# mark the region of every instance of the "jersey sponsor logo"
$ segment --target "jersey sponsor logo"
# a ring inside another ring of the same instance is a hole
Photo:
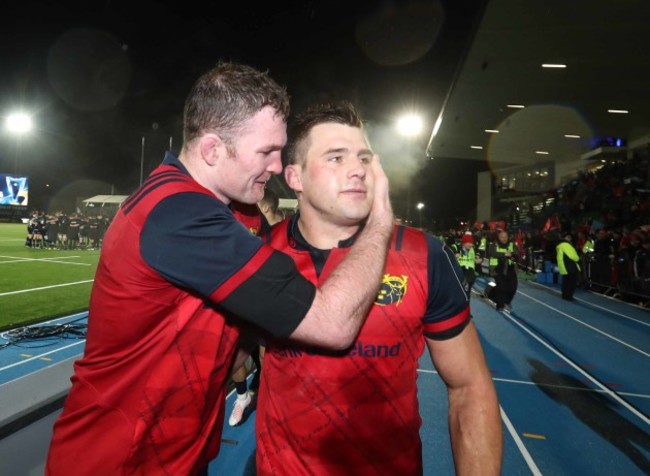
[[[397,306],[401,303],[407,291],[407,287],[408,277],[404,275],[400,276],[394,276],[386,273],[383,277],[381,287],[375,302],[376,305],[384,306],[394,304]]]
[[[350,351],[348,355],[352,357],[358,356],[359,357],[377,357],[381,358],[390,357],[397,357],[400,351],[401,343],[397,343],[391,346],[387,345],[365,344],[361,341],[357,341]]]
[[[258,234],[258,229],[255,227],[249,227],[248,229],[251,234],[257,236]]]
[[[397,357],[400,353],[401,343],[399,342],[393,345],[386,345],[369,343],[365,343],[359,340],[353,345],[347,353],[347,356],[353,357],[378,358]],[[280,350],[273,349],[272,352],[283,358],[292,358],[306,356],[310,356],[329,355],[315,350],[284,349]]]

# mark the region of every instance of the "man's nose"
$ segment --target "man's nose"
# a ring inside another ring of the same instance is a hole
[[[350,164],[348,172],[348,176],[352,177],[355,176],[363,179],[366,175],[366,164],[360,159],[355,157],[347,163]]]
[[[270,173],[276,174],[280,174],[282,172],[283,168],[281,158],[281,154],[278,152],[277,154],[273,154],[271,160],[267,169]]]

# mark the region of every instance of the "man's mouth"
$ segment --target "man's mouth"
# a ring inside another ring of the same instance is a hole
[[[345,195],[354,196],[365,196],[367,192],[366,191],[365,189],[346,189],[348,190],[343,190],[341,193]]]

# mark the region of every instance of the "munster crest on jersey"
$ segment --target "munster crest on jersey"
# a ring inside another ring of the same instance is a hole
[[[384,306],[392,304],[399,305],[406,294],[408,277],[404,275],[400,276],[396,276],[385,274],[383,277],[381,287],[378,295],[375,304]]]

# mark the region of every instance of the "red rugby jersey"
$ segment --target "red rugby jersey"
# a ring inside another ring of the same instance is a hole
[[[346,352],[334,354],[293,345],[286,341],[270,341],[265,355],[256,415],[257,471],[258,475],[341,475],[417,475],[422,473],[422,458],[419,431],[421,424],[418,406],[416,381],[418,362],[424,348],[423,332],[432,337],[455,334],[464,328],[470,318],[467,297],[462,286],[462,273],[455,259],[437,239],[428,239],[421,231],[397,226],[387,260],[381,290],[353,346]],[[302,273],[315,283],[322,282],[347,253],[349,248],[334,248],[326,257],[321,271],[316,250],[301,247],[294,216],[273,228],[272,246],[290,255]]]
[[[254,256],[238,259],[241,266],[234,269],[227,264],[239,265],[228,256],[223,267],[223,277],[213,270],[200,277],[205,283],[204,295],[173,284],[152,267],[143,257],[140,246],[145,222],[161,201],[183,195],[190,201],[207,196],[209,206],[220,208],[217,227],[231,227],[240,233],[236,247],[251,236],[233,220],[231,212],[209,192],[175,166],[162,164],[123,205],[107,231],[91,297],[87,341],[83,358],[76,362],[73,384],[62,413],[55,425],[46,471],[51,475],[148,474],[188,475],[202,470],[218,453],[224,416],[225,390],[239,333],[237,328],[207,302],[206,295],[218,294],[224,297],[255,271],[261,260],[271,252],[257,239],[249,247]],[[260,216],[239,210],[238,214],[248,229],[261,226]],[[167,256],[160,256],[161,260],[184,259],[177,243],[164,244]],[[205,248],[212,254],[220,252],[209,245]]]

